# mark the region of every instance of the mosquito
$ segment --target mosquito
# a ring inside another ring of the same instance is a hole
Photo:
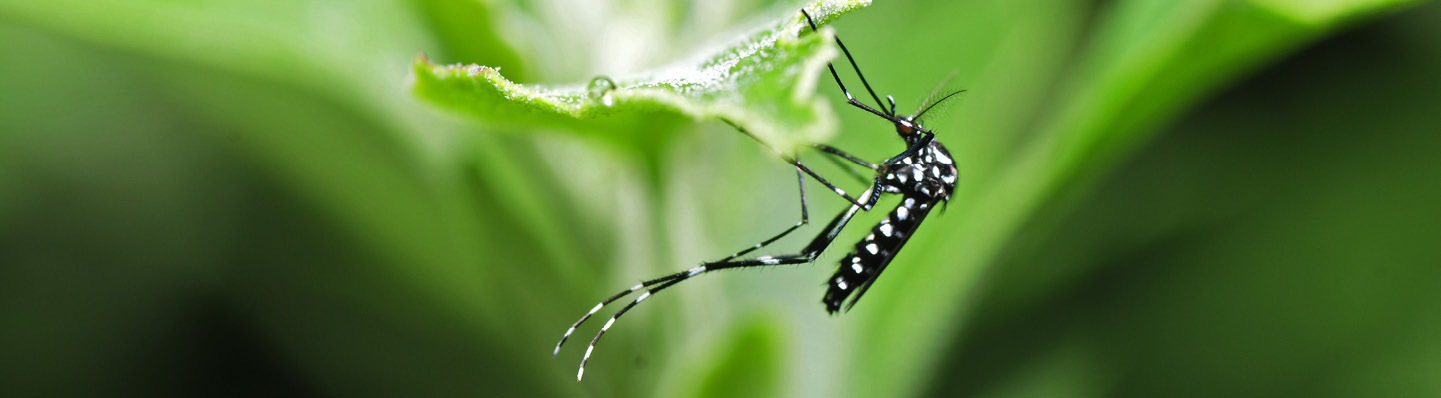
[[[585,367],[597,343],[619,318],[644,300],[683,281],[711,272],[729,269],[812,263],[826,250],[853,217],[860,211],[870,211],[884,194],[899,194],[902,200],[840,262],[838,269],[827,281],[827,289],[822,299],[828,313],[834,314],[854,306],[898,253],[937,204],[948,203],[957,181],[957,168],[949,153],[941,143],[934,140],[934,133],[920,125],[919,119],[936,105],[964,91],[952,92],[933,102],[934,92],[914,115],[897,116],[894,98],[887,96],[889,107],[885,106],[865,78],[851,54],[837,35],[835,40],[865,88],[877,105],[873,107],[856,99],[845,86],[832,63],[827,63],[829,70],[849,104],[891,122],[907,147],[901,152],[879,163],[871,163],[833,147],[817,144],[814,148],[838,161],[846,161],[875,172],[870,187],[859,195],[851,196],[803,164],[793,155],[784,160],[795,167],[800,194],[801,220],[772,237],[717,261],[704,263],[698,267],[644,281],[599,302],[569,328],[554,348],[553,358],[579,326],[603,308],[636,292],[641,293],[608,319],[588,345],[577,374],[577,381],[583,378]],[[743,257],[776,241],[810,222],[804,184],[807,175],[852,204],[823,227],[823,231],[798,253],[772,256]],[[813,32],[818,32],[815,22],[805,10],[800,10]],[[757,137],[729,120],[725,121],[752,139]]]

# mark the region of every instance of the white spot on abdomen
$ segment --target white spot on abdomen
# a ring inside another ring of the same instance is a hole
[[[953,160],[941,151],[933,151],[936,159],[939,163],[945,164],[949,165],[953,163]]]

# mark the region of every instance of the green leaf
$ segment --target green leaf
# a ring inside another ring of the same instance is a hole
[[[827,61],[836,55],[829,29],[813,35],[800,12],[785,12],[783,17],[760,27],[724,47],[706,51],[703,56],[632,76],[612,78],[599,75],[588,83],[551,86],[517,84],[505,78],[498,68],[476,65],[435,65],[424,54],[414,60],[414,91],[419,97],[498,126],[553,126],[587,134],[624,135],[653,118],[680,115],[698,120],[715,119],[730,121],[785,154],[800,147],[829,139],[837,128],[831,108],[814,93]],[[819,24],[869,4],[869,0],[822,0],[804,7]]]

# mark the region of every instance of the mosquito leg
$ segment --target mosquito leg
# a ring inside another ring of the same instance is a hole
[[[698,273],[693,269],[668,275],[641,283],[630,288],[617,293],[599,303],[572,325],[565,333],[553,350],[553,357],[557,355],[560,349],[577,328],[605,306],[642,289],[657,285],[685,279]],[[808,211],[802,173],[797,169],[797,180],[800,199],[801,215],[800,221],[774,236],[750,247],[735,253],[720,261],[729,261],[770,244],[789,234],[809,222]]]
[[[879,171],[879,166],[865,161],[833,147],[816,143],[814,147],[826,154],[831,155],[825,158],[845,171],[859,182],[863,183],[867,183],[866,177],[856,171],[851,164],[847,164],[840,161],[843,159],[848,161],[854,165],[858,165],[866,167],[874,171]]]
[[[577,373],[577,380],[583,378],[585,367],[595,347],[608,329],[622,316],[641,302],[655,294],[679,283],[704,273],[733,268],[772,266],[786,264],[797,264],[811,262],[832,243],[840,232],[860,208],[853,206],[840,214],[829,223],[823,232],[819,235],[799,253],[790,255],[776,256],[763,256],[752,259],[736,260],[730,257],[719,261],[707,263],[693,269],[657,279],[655,286],[642,293],[611,317],[607,321],[597,333],[588,346]],[[639,289],[635,288],[614,298],[618,298]],[[651,287],[652,283],[648,282],[637,287]]]
[[[797,169],[797,180],[800,193],[801,213],[801,220],[795,224],[776,235],[747,248],[732,254],[719,261],[729,261],[766,246],[780,239],[809,222],[803,178],[801,172]]]
[[[875,171],[879,171],[879,166],[865,161],[838,149],[825,145],[818,144],[813,146],[822,152],[843,158],[857,165],[863,166]]]
[[[856,179],[861,184],[869,183],[865,176],[856,171],[853,167],[854,165],[843,162],[842,159],[832,156],[824,157],[833,164],[845,171],[850,176]]]
[[[885,161],[881,164],[889,165],[893,164],[913,154],[920,149],[928,145],[933,141],[934,133],[927,130],[921,129],[922,138],[899,154]]]
[[[628,289],[621,291],[602,301],[597,304],[578,320],[566,331],[553,350],[553,357],[557,356],[560,349],[577,328],[605,306],[626,296],[639,290],[652,286],[681,278],[685,276],[686,272],[682,271],[640,283]]]
[[[848,104],[859,108],[893,122],[898,122],[901,120],[893,114],[895,112],[884,112],[885,107],[878,97],[870,87],[867,80],[860,74],[855,62],[848,50],[840,41],[837,35],[836,40],[838,45],[843,51],[857,72],[870,94],[882,110],[873,108],[858,100],[849,92],[832,63],[827,63],[828,68],[838,86],[846,97]],[[811,18],[805,10],[801,10],[813,32],[817,30],[816,26]]]
[[[802,164],[793,156],[781,153],[742,127],[729,120],[721,119],[737,130],[779,154],[789,163],[793,165],[798,169],[824,185],[840,196],[854,205],[859,206],[867,212],[872,208],[879,197],[880,180],[878,175],[872,183],[871,189],[873,193],[867,201],[863,202],[846,194],[844,190],[837,187]],[[836,149],[821,145],[817,145],[823,152],[839,155],[873,168],[877,167]]]
[[[833,35],[838,47],[841,48],[844,54],[862,82],[867,91],[881,108],[884,109],[884,104],[876,94],[869,84],[868,81],[861,72],[849,50],[842,42],[838,35]],[[854,98],[845,87],[838,75],[833,65],[828,62],[828,66],[839,87],[840,87],[848,100],[854,101]],[[802,13],[813,32],[818,31],[817,27],[813,20],[803,8]],[[882,116],[888,116],[894,118],[893,114],[886,113]]]
[[[880,175],[876,176],[870,188],[867,192],[872,192],[868,199],[864,202],[852,197],[843,190],[828,181],[797,161],[792,159],[788,160],[801,171],[805,173],[831,190],[844,199],[859,207],[863,210],[868,211],[872,208],[879,197],[880,189]]]

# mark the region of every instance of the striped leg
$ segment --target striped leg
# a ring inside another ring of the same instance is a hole
[[[857,74],[867,91],[881,108],[884,109],[884,104],[876,94],[869,84],[868,81],[861,72],[851,54],[840,39],[837,34],[834,38],[838,46],[843,52]],[[844,86],[835,70],[834,66],[828,62],[828,66],[839,87],[841,88],[847,99],[855,105],[865,108],[874,112],[878,112],[855,100],[854,98]],[[817,27],[812,19],[807,12],[803,8],[801,11],[813,32],[817,31]],[[888,115],[893,117],[895,115]]]
[[[585,367],[596,345],[608,329],[623,315],[642,301],[665,289],[701,274],[725,269],[790,264],[811,263],[820,253],[824,251],[860,208],[852,206],[832,220],[822,233],[818,236],[799,253],[790,255],[776,256],[763,256],[752,259],[734,260],[739,256],[754,250],[754,248],[744,250],[722,260],[704,264],[690,270],[647,281],[600,303],[580,321],[584,321],[605,305],[630,293],[642,289],[647,289],[610,318],[591,341],[582,359],[577,375],[579,381],[583,376]],[[567,338],[574,330],[574,326],[566,333]]]
[[[560,349],[577,328],[605,306],[626,296],[634,292],[650,286],[667,282],[684,276],[687,272],[680,272],[643,282],[620,292],[602,301],[597,304],[570,327],[564,334],[553,350],[553,357],[557,356]]]
[[[832,63],[827,63],[828,68],[838,86],[842,91],[850,105],[857,107],[893,122],[899,122],[901,119],[894,115],[894,111],[886,112],[884,104],[871,88],[867,80],[861,72],[857,64],[848,49],[843,43],[837,34],[834,38],[838,47],[841,49],[860,79],[867,91],[877,103],[880,109],[873,108],[854,98],[854,97],[845,86]],[[819,31],[813,20],[803,8],[801,11],[813,32]]]
[[[726,261],[734,259],[766,246],[778,240],[804,225],[809,224],[808,209],[804,185],[804,178],[799,170],[797,170],[797,180],[800,197],[801,219],[797,223],[776,235],[752,246],[732,254],[719,261]]]
[[[842,198],[866,211],[870,210],[879,198],[880,181],[878,177],[873,181],[870,192],[875,192],[864,202],[850,196],[844,191],[799,162],[796,157],[776,151],[789,163],[822,184]],[[853,162],[875,169],[879,166],[868,163],[831,147],[820,145],[816,147],[826,153],[841,156]],[[740,132],[773,150],[776,150],[740,126],[726,119],[721,119]]]
[[[855,164],[866,167],[874,171],[879,172],[879,165],[869,163],[850,154],[830,146],[821,144],[817,144],[813,146],[822,152],[842,158]]]
[[[920,149],[930,144],[934,138],[934,133],[927,130],[918,130],[921,134],[921,138],[911,145],[906,150],[882,163],[886,165],[892,165],[913,154]]]
[[[886,96],[890,104],[889,112],[872,89],[848,49],[836,34],[835,38],[837,46],[841,49],[861,81],[880,109],[873,108],[855,99],[845,86],[832,63],[827,63],[828,68],[838,86],[846,97],[849,104],[867,111],[895,123],[900,127],[910,128],[922,134],[922,139],[910,146],[907,150],[883,163],[889,165],[912,154],[919,149],[929,144],[934,134],[918,125],[910,118],[899,117],[895,113],[896,106],[892,97]],[[802,13],[813,32],[819,31],[816,24],[807,12],[802,8]],[[918,116],[930,108],[926,107],[915,116]],[[958,93],[951,93],[947,98]],[[850,156],[837,153],[848,158]],[[852,160],[862,164],[858,160]]]
[[[602,329],[601,334],[612,325],[616,318],[637,303],[647,298],[654,292],[706,271],[706,264],[693,269],[664,276],[643,282],[623,291],[619,292],[600,302],[573,324],[564,334],[553,350],[553,357],[557,356],[560,349],[577,328],[605,306],[642,289],[646,289],[658,285],[662,286],[652,290],[648,290],[610,319]],[[715,263],[729,262],[746,254],[766,246],[786,236],[797,229],[809,223],[808,208],[804,185],[804,178],[798,169],[797,174],[798,189],[800,200],[801,220],[774,236],[750,247],[739,251]],[[587,361],[595,343],[599,337],[599,333],[588,349],[582,363],[582,374],[585,361]]]
[[[860,196],[867,199],[864,202],[852,197],[842,189],[836,186],[810,169],[794,159],[787,160],[799,170],[810,176],[818,182],[830,189],[837,195],[863,210],[868,211],[872,209],[879,198],[881,181],[879,175],[874,179],[871,186],[866,192],[870,192],[869,196],[863,194]]]
[[[850,176],[860,183],[865,184],[870,182],[867,177],[861,174],[854,169],[852,164],[844,163],[842,159],[836,156],[827,156],[826,159],[839,168],[845,171]]]
[[[571,326],[565,333],[553,350],[553,357],[557,356],[560,349],[577,328],[602,308],[607,305],[641,289],[675,280],[688,278],[695,269],[688,271],[684,271],[643,282],[628,289],[617,293],[610,297],[600,302]],[[780,239],[809,222],[808,209],[802,175],[797,170],[797,177],[800,200],[801,219],[797,223],[774,236],[750,247],[737,252],[719,261],[729,261],[770,244]]]

